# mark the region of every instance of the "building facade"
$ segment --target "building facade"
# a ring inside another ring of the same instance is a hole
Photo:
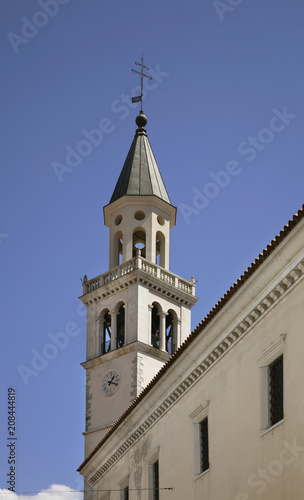
[[[200,500],[246,500],[258,498],[265,500],[298,500],[304,496],[304,344],[303,339],[304,305],[304,206],[293,218],[217,304],[190,335],[190,309],[195,303],[194,282],[183,280],[169,272],[166,249],[156,265],[158,243],[169,239],[169,232],[152,223],[160,216],[169,224],[174,216],[172,204],[159,191],[148,194],[127,192],[131,183],[119,182],[125,186],[121,191],[116,187],[110,204],[105,209],[106,223],[110,228],[110,272],[84,283],[84,295],[80,298],[88,306],[88,340],[86,368],[88,373],[86,450],[85,459],[79,468],[86,481],[87,496],[97,500],[133,499],[140,500]],[[141,172],[145,161],[139,159],[144,152],[142,146],[134,156],[133,169],[125,165],[122,174],[125,180],[127,170]],[[110,323],[106,310],[111,318],[111,350],[105,353],[99,345],[106,337],[105,324]],[[120,330],[117,319],[121,313],[121,303],[124,307],[124,343],[120,348],[116,341]],[[147,225],[139,225],[133,220],[137,210],[147,215]],[[118,233],[115,223],[119,215],[126,220],[126,226]],[[142,117],[137,119],[138,130],[144,129],[146,122]],[[125,265],[134,265],[124,274]],[[134,240],[142,243],[140,252]],[[122,248],[122,263],[117,257]],[[116,317],[116,329],[112,322]]]

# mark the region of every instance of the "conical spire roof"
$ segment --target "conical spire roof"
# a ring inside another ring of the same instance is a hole
[[[160,172],[156,161],[144,127],[147,123],[147,119],[142,110],[135,120],[138,127],[123,167],[112,196],[110,202],[111,203],[124,196],[129,195],[148,196],[153,195],[158,197],[167,203],[171,204],[169,197]]]

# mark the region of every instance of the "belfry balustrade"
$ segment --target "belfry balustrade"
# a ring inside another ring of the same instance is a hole
[[[122,264],[113,268],[109,271],[98,276],[90,280],[85,276],[83,280],[83,295],[87,294],[108,284],[133,271],[138,269],[151,276],[154,276],[164,282],[190,295],[195,296],[195,281],[192,276],[191,281],[187,281],[157,265],[149,262],[141,256],[139,248],[137,251],[137,256]]]

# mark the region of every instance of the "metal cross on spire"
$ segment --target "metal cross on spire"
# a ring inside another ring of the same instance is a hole
[[[142,108],[143,88],[143,77],[146,77],[151,80],[152,78],[151,76],[146,74],[143,71],[145,67],[146,70],[150,70],[150,67],[144,65],[144,58],[142,55],[141,59],[141,63],[137,62],[135,62],[136,65],[141,66],[141,71],[138,71],[134,69],[132,69],[132,72],[134,72],[140,75],[141,75],[141,95],[132,98],[132,103],[139,102],[140,100],[141,104],[141,110],[142,112]]]

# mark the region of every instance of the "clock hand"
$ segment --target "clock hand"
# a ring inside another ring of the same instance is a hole
[[[113,383],[114,375],[113,375],[111,379],[112,380],[108,380],[108,385],[111,385]]]
[[[117,383],[112,380],[110,381],[108,381],[108,385],[117,385],[118,387],[118,383]]]

